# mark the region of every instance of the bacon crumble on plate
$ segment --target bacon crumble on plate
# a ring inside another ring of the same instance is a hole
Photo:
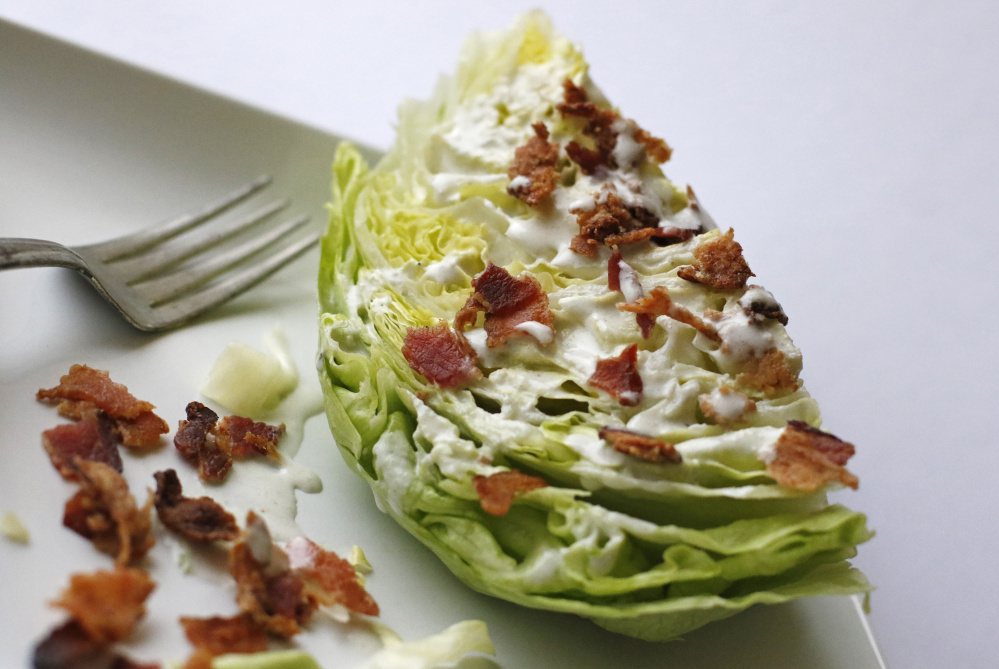
[[[249,418],[238,416],[226,416],[213,427],[212,431],[220,448],[234,457],[248,457],[254,455],[262,455],[274,461],[280,461],[281,457],[277,449],[278,441],[285,431],[285,424],[280,424],[276,426],[254,421]]]
[[[693,250],[695,261],[690,265],[680,267],[677,272],[678,276],[688,281],[703,284],[720,289],[735,289],[744,287],[748,279],[755,275],[750,269],[742,253],[742,246],[735,241],[733,228],[729,228],[727,232],[699,244]]]
[[[74,460],[80,489],[66,504],[63,522],[65,526],[91,541],[98,550],[114,556],[116,564],[121,567],[140,560],[155,543],[150,516],[152,503],[151,496],[143,507],[139,508],[124,478],[110,466],[97,462]]]
[[[261,652],[268,650],[267,639],[263,628],[255,622],[249,614],[244,613],[229,617],[209,617],[205,618],[181,617],[180,622],[184,630],[185,635],[195,650],[185,664],[183,669],[210,669],[213,657],[226,654],[243,654]]]
[[[78,621],[71,619],[52,630],[35,646],[32,658],[32,669],[160,669],[160,664],[139,662],[113,651],[109,644],[100,642],[90,637]]]
[[[598,436],[606,441],[617,451],[651,462],[665,462],[673,464],[680,464],[682,460],[681,454],[676,450],[674,444],[670,443],[658,438],[638,433],[627,429],[604,427],[598,432]]]
[[[90,574],[73,574],[70,578],[70,585],[52,604],[67,611],[91,639],[103,644],[121,641],[131,634],[136,624],[146,613],[144,602],[156,585],[144,570],[119,567],[112,571],[100,571]]]
[[[615,358],[601,359],[597,361],[595,370],[587,382],[591,386],[607,392],[621,404],[625,406],[635,406],[640,403],[643,391],[643,383],[637,368],[637,344],[631,344],[623,350],[621,354]]]
[[[846,470],[845,464],[855,453],[854,446],[831,434],[812,427],[802,421],[789,421],[775,444],[773,452],[766,460],[766,471],[775,480],[786,487],[807,491],[814,491],[828,483],[837,482],[854,489],[858,488],[859,482],[856,476]]]
[[[538,477],[515,470],[508,470],[495,473],[488,476],[478,475],[473,478],[473,483],[479,498],[482,509],[487,513],[494,516],[503,516],[507,514],[513,503],[517,493],[527,492],[549,486],[546,481]]]
[[[74,459],[85,461],[100,462],[109,466],[119,473],[123,471],[123,464],[117,444],[113,440],[111,420],[104,412],[99,410],[84,416],[77,422],[60,425],[42,433],[42,443],[54,467],[64,479],[72,481],[77,479],[77,469],[71,464]]]
[[[232,466],[234,457],[241,458],[257,455],[262,455],[272,460],[280,461],[280,454],[277,450],[278,441],[285,431],[285,425],[274,426],[239,416],[227,416],[220,421],[216,413],[199,402],[190,402],[186,408],[187,419],[180,421],[174,439],[175,446],[182,457],[197,467],[199,476],[203,481],[218,482],[226,478]]]
[[[97,410],[103,411],[111,418],[114,432],[124,446],[145,450],[160,445],[160,436],[168,432],[169,428],[165,421],[153,412],[154,406],[148,402],[136,399],[124,385],[112,381],[108,372],[83,365],[73,365],[68,374],[61,377],[59,386],[49,389],[40,389],[35,396],[39,400],[57,404],[60,414],[75,420],[80,420],[86,415]]]
[[[462,333],[442,322],[435,326],[415,327],[408,328],[402,348],[402,353],[412,369],[440,388],[454,388],[481,376],[481,372],[475,365],[477,355]]]
[[[511,182],[507,189],[509,194],[530,205],[536,205],[553,192],[558,184],[559,175],[556,169],[559,153],[558,145],[549,142],[549,133],[546,126],[539,122],[532,125],[535,135],[528,140],[526,144],[516,149],[514,162],[507,172]]]
[[[371,616],[379,616],[379,606],[365,589],[354,566],[334,552],[326,550],[305,537],[296,537],[286,545],[285,551],[289,557],[291,568],[303,579],[306,591],[322,605],[329,606],[339,604],[352,611]]]
[[[479,311],[485,314],[483,326],[487,334],[487,346],[491,348],[502,346],[511,336],[528,336],[529,332],[519,327],[527,323],[536,323],[550,329],[554,321],[549,305],[548,297],[536,278],[526,273],[514,278],[506,269],[495,265],[490,261],[485,269],[472,280],[473,293],[456,315],[454,322],[455,331],[463,331],[475,324]]]
[[[270,633],[283,638],[288,638],[300,632],[301,626],[308,622],[320,605],[340,604],[353,611],[374,616],[378,615],[378,606],[357,580],[357,574],[347,561],[307,540],[289,543],[289,552],[274,544],[265,522],[251,511],[247,517],[244,539],[231,548],[228,569],[237,583],[237,605]]]
[[[170,469],[154,473],[157,485],[154,502],[159,519],[165,526],[187,538],[194,541],[232,541],[239,537],[240,530],[234,516],[209,497],[190,498],[183,496],[182,486],[175,470]]]

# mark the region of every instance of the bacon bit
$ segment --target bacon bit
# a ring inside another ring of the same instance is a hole
[[[682,461],[682,455],[676,450],[674,445],[661,439],[624,429],[604,427],[599,430],[598,436],[611,444],[616,451],[620,452],[652,462],[666,462],[679,465]]]
[[[718,410],[711,393],[702,394],[698,396],[699,407],[706,416],[718,425],[727,426],[737,425],[746,422],[745,415],[756,411],[756,403],[743,394],[727,386],[720,386],[717,393],[730,401],[740,401],[744,404],[738,415],[734,416],[727,412]]]
[[[105,644],[93,640],[77,621],[71,619],[50,632],[48,636],[37,644],[34,651],[32,666],[36,669],[61,669],[77,667],[86,667],[88,662],[92,662],[105,651]]]
[[[199,478],[207,482],[216,482],[224,480],[232,467],[232,457],[217,444],[213,431],[219,415],[199,402],[190,402],[186,408],[187,420],[180,421],[174,439],[175,446],[182,457],[197,467]]]
[[[278,441],[285,431],[285,427],[283,423],[277,426],[270,425],[247,418],[238,416],[227,416],[212,428],[212,432],[215,436],[217,445],[224,451],[235,457],[246,457],[257,454],[265,456],[272,460],[281,461],[280,453],[276,450]]]
[[[687,241],[692,238],[697,234],[697,230],[681,228],[672,226],[668,227],[656,227],[651,238],[652,242],[658,246],[667,246]]]
[[[673,302],[665,288],[657,287],[651,290],[648,295],[633,303],[618,304],[618,309],[641,314],[647,314],[652,317],[664,315],[693,327],[710,340],[720,343],[721,339],[714,327],[682,306]]]
[[[54,467],[65,480],[77,481],[77,471],[70,463],[75,459],[105,463],[119,473],[123,471],[123,465],[117,445],[113,441],[111,422],[104,412],[99,410],[85,416],[82,420],[75,423],[61,425],[42,433],[43,445]]]
[[[92,574],[72,574],[69,586],[52,605],[65,609],[91,639],[102,644],[117,642],[129,636],[138,620],[145,615],[144,601],[156,586],[145,570],[119,567],[112,571],[99,571]]]
[[[161,435],[169,431],[168,425],[152,411],[155,407],[148,402],[137,400],[124,385],[111,381],[108,372],[91,368],[85,365],[73,365],[68,374],[61,377],[59,386],[49,389],[40,389],[36,395],[37,400],[53,403],[57,402],[60,414],[79,421],[86,414],[98,409],[106,413],[113,421],[114,432],[125,446],[142,449],[159,446]]]
[[[622,255],[618,249],[615,247],[608,262],[608,286],[611,291],[621,291],[621,284],[620,280]]]
[[[411,368],[432,383],[442,388],[454,388],[481,376],[481,372],[475,365],[477,355],[462,333],[442,322],[435,326],[408,328],[403,344],[402,351]]]
[[[576,117],[587,121],[582,133],[593,139],[596,147],[596,151],[583,147],[576,142],[571,142],[566,148],[568,156],[587,174],[593,174],[599,167],[604,166],[612,169],[617,167],[613,154],[618,134],[613,125],[623,117],[613,111],[600,109],[590,101],[585,90],[566,78],[564,85],[564,100],[556,107],[563,117]],[[672,151],[665,141],[655,137],[635,124],[633,133],[635,141],[642,145],[647,156],[657,163],[661,164],[669,160]]]
[[[693,251],[695,259],[693,264],[678,268],[678,276],[691,282],[700,283],[719,289],[734,289],[744,287],[749,277],[754,276],[743,256],[741,245],[734,241],[734,232],[731,227],[727,232],[707,241],[700,243]]]
[[[503,516],[507,514],[512,505],[517,493],[526,492],[546,487],[548,483],[541,478],[515,470],[508,470],[495,473],[488,476],[476,475],[472,482],[476,489],[483,510],[493,516]]]
[[[525,332],[517,329],[518,325],[527,322],[536,322],[549,327],[553,326],[554,318],[549,307],[548,297],[535,277],[525,273],[515,278],[506,270],[489,262],[486,269],[472,280],[473,293],[455,317],[454,326],[457,331],[463,331],[474,324],[479,311],[486,313],[483,327],[487,334],[487,346],[493,348],[501,346],[512,336],[531,336]]]
[[[574,144],[580,149],[584,148],[574,142],[567,146],[567,154],[589,175],[601,164],[613,169],[616,165],[612,154],[617,140],[617,135],[612,126],[621,116],[615,112],[608,110],[602,110],[588,100],[588,95],[584,89],[575,85],[570,79],[564,81],[564,100],[556,106],[563,117],[577,117],[587,121],[582,133],[593,139],[597,149],[596,154],[600,159],[599,164],[593,164],[591,156],[584,157],[584,162],[578,162],[569,148]],[[594,152],[584,149],[588,153]]]
[[[237,585],[237,603],[241,610],[250,615],[254,621],[271,633],[283,638],[288,638],[300,632],[301,626],[311,618],[318,606],[316,599],[305,592],[302,578],[290,569],[288,556],[282,549],[272,543],[270,534],[264,522],[251,511],[247,517],[247,528],[243,540],[233,546],[229,556],[229,569]]]
[[[607,192],[606,196],[591,209],[570,212],[576,214],[577,223],[580,227],[580,233],[573,238],[570,247],[575,252],[585,256],[591,257],[596,255],[600,244],[612,246],[641,242],[654,236],[659,220],[651,211],[641,207],[627,207],[615,192]]]
[[[814,428],[802,421],[789,421],[775,445],[775,453],[766,466],[767,473],[783,486],[804,491],[814,491],[828,483],[837,482],[853,489],[858,489],[859,479],[844,468],[845,463],[855,454],[855,447],[833,435]]]
[[[74,460],[81,489],[66,503],[63,522],[65,526],[91,541],[98,550],[115,556],[116,565],[120,567],[141,559],[155,543],[150,519],[152,502],[151,497],[140,510],[123,477],[111,467],[102,463]]]
[[[749,285],[747,291],[739,301],[744,313],[757,322],[761,322],[767,319],[775,320],[786,326],[788,322],[788,318],[781,306],[770,292],[761,286],[755,285]]]
[[[530,138],[526,144],[516,149],[514,162],[508,171],[508,177],[512,180],[522,176],[530,181],[526,186],[515,187],[511,184],[507,189],[508,193],[530,205],[536,205],[553,192],[558,184],[559,176],[555,168],[558,160],[558,146],[549,142],[549,133],[545,125],[539,122],[532,125],[536,136]]]
[[[665,163],[671,159],[672,150],[664,140],[653,136],[642,128],[637,128],[634,134],[635,140],[645,148],[646,153],[652,160],[658,164]]]
[[[268,647],[265,631],[249,614],[245,613],[231,617],[213,617],[205,618],[181,617],[180,621],[187,639],[196,649],[185,665],[185,669],[210,668],[212,658],[225,654],[236,653],[242,654],[266,651]]]
[[[335,552],[326,550],[304,537],[297,537],[290,542],[287,549],[293,571],[303,577],[306,591],[322,605],[340,604],[350,610],[366,615],[379,616],[379,607],[360,582],[355,568],[346,560],[339,557]]]
[[[643,383],[637,369],[637,345],[633,344],[625,348],[618,357],[597,360],[596,369],[587,382],[591,386],[606,391],[625,406],[635,406],[640,403],[643,390]]]
[[[773,396],[797,390],[801,383],[789,366],[784,353],[775,347],[766,351],[761,357],[755,360],[749,370],[736,376],[736,384],[757,391],[768,396]]]
[[[209,497],[192,498],[184,497],[182,493],[182,486],[175,470],[169,469],[154,474],[157,485],[154,501],[157,514],[164,525],[190,540],[197,541],[231,541],[238,538],[240,531],[234,516]]]
[[[654,316],[646,313],[636,313],[636,321],[641,331],[642,337],[647,340],[649,339],[656,323]]]

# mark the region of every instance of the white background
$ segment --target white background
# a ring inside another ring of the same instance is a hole
[[[804,352],[806,385],[824,407],[827,429],[858,445],[851,467],[862,479],[860,492],[837,495],[837,500],[867,512],[878,535],[855,560],[878,588],[873,597],[872,625],[889,664],[895,668],[995,667],[999,593],[999,495],[999,444],[995,439],[999,318],[996,310],[999,187],[999,2],[952,2],[538,2],[534,3],[231,1],[0,0],[0,16],[360,141],[385,148],[392,140],[395,109],[402,97],[425,97],[440,72],[451,70],[464,35],[471,30],[506,27],[518,12],[538,4],[552,15],[558,28],[583,45],[594,79],[625,114],[669,141],[676,151],[666,170],[676,181],[691,183],[720,226],[733,226],[760,281],[778,296],[790,318],[789,331]]]

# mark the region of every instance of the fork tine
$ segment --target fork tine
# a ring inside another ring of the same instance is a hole
[[[146,228],[135,233],[94,246],[99,247],[100,259],[105,262],[115,261],[138,253],[180,234],[201,223],[218,215],[245,200],[271,183],[272,179],[269,175],[262,175],[193,213],[181,216],[164,224],[159,224]]]
[[[178,325],[224,302],[254,286],[314,246],[321,236],[320,232],[315,232],[302,239],[284,248],[261,263],[252,265],[245,270],[208,289],[168,303],[156,308],[158,323],[157,328],[166,328]]]
[[[207,234],[178,242],[176,246],[152,250],[146,254],[128,258],[117,262],[114,266],[122,275],[128,285],[134,285],[147,280],[183,261],[196,255],[240,233],[289,206],[290,200],[281,200],[262,207],[234,221],[218,226]]]
[[[134,287],[149,301],[151,306],[159,306],[172,299],[192,291],[231,267],[257,253],[308,222],[309,216],[302,216],[285,222],[264,234],[246,241],[241,244],[203,262],[192,268],[185,268],[161,278],[152,279]]]

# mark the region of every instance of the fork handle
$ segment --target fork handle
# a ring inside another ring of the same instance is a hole
[[[84,264],[80,256],[70,249],[60,244],[43,240],[20,238],[0,238],[0,269],[6,269],[36,267],[64,267],[79,270],[85,270]]]

